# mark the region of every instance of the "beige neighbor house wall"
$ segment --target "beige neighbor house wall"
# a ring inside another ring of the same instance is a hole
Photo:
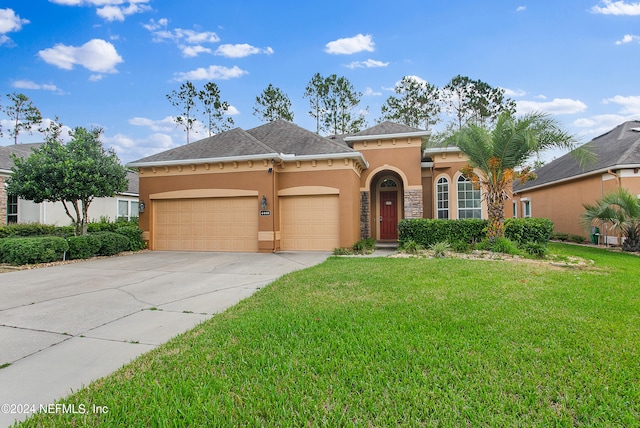
[[[580,223],[580,217],[584,210],[583,204],[593,204],[607,194],[615,191],[619,187],[628,189],[631,193],[640,195],[640,172],[636,169],[625,169],[616,171],[599,173],[576,179],[548,185],[536,188],[533,181],[533,188],[524,190],[518,192],[515,199],[518,207],[518,216],[521,217],[523,212],[523,203],[527,200],[530,204],[532,217],[547,218],[553,221],[555,232],[580,235],[588,238],[591,230],[586,228]],[[617,236],[607,227],[609,243]],[[600,224],[601,232],[605,235],[605,227]]]

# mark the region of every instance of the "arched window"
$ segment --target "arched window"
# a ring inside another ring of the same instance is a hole
[[[449,182],[447,178],[441,177],[436,184],[436,193],[437,197],[436,216],[439,219],[449,219]]]
[[[397,184],[396,181],[390,178],[386,178],[380,183],[379,187],[382,188],[397,188]]]
[[[475,189],[473,183],[465,178],[463,175],[460,175],[457,182],[458,215],[458,219],[465,219],[472,218],[481,219],[481,193],[480,189]]]

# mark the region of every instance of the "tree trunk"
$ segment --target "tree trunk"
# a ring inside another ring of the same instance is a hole
[[[502,190],[493,189],[489,188],[487,193],[488,217],[489,222],[487,235],[490,242],[494,243],[497,238],[504,237],[504,200]]]

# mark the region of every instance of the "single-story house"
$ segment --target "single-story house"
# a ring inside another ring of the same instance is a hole
[[[70,225],[71,221],[65,212],[61,202],[54,203],[50,202],[36,203],[6,194],[5,179],[11,175],[11,169],[14,165],[12,157],[13,153],[19,157],[27,157],[32,153],[32,149],[39,147],[43,143],[33,143],[4,146],[0,146],[0,226],[12,223],[35,223],[59,225]],[[127,177],[129,185],[127,190],[112,197],[100,198],[95,198],[89,208],[88,216],[90,220],[99,220],[103,218],[112,219],[138,217],[138,174],[129,170]]]
[[[352,135],[323,137],[283,120],[277,120],[246,131],[238,128],[132,162],[128,166],[138,168],[140,184],[140,225],[151,250],[228,251],[268,252],[290,250],[327,250],[350,246],[362,238],[372,237],[379,241],[397,241],[399,220],[405,218],[486,218],[486,207],[478,190],[458,172],[466,163],[466,157],[455,147],[421,149],[422,142],[429,132],[395,123],[384,122]]]
[[[587,236],[592,233],[580,223],[580,217],[584,210],[583,203],[593,204],[607,194],[613,192],[618,188],[625,188],[640,197],[640,121],[628,121],[608,132],[595,138],[585,145],[596,157],[595,161],[587,164],[583,168],[572,154],[567,154],[556,159],[536,170],[537,179],[514,187],[513,209],[516,216],[549,218],[553,221],[557,232]],[[616,243],[616,233],[606,230],[606,225],[599,230],[609,243]]]

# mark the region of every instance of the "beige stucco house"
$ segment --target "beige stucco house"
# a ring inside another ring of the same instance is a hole
[[[48,202],[36,203],[13,196],[7,195],[5,188],[5,181],[12,173],[11,169],[14,165],[12,156],[25,157],[30,155],[33,148],[37,148],[43,143],[35,143],[31,144],[21,144],[6,146],[0,146],[0,226],[12,223],[32,223],[49,224],[62,226],[71,224],[71,220],[66,214],[61,202]],[[104,217],[113,221],[120,217],[129,219],[138,215],[138,177],[135,172],[129,171],[127,177],[129,185],[127,190],[112,197],[95,198],[89,208],[88,216],[91,221],[97,221]]]
[[[461,176],[459,169],[466,164],[466,158],[455,148],[435,148],[423,151],[420,145],[429,132],[390,122],[384,122],[354,135],[323,137],[285,121],[278,120],[246,131],[238,128],[189,144],[132,162],[127,166],[139,168],[140,200],[145,209],[140,214],[140,225],[152,250],[240,251],[263,252],[294,250],[330,250],[351,245],[362,238],[372,237],[379,241],[397,241],[398,221],[404,218],[486,218],[486,210],[479,190]]]
[[[537,179],[514,187],[514,198],[513,205],[517,217],[540,217],[552,219],[557,232],[590,236],[590,231],[580,224],[580,215],[584,212],[583,203],[593,204],[605,195],[614,191],[621,186],[640,197],[640,121],[628,121],[589,142],[586,146],[596,157],[595,161],[581,167],[577,159],[569,154],[563,156],[545,165],[536,171]],[[606,239],[608,243],[617,243],[616,234],[605,225],[600,225],[602,240]]]

